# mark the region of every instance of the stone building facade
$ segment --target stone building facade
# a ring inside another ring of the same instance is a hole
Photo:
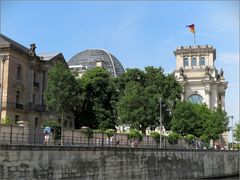
[[[219,107],[221,107],[224,111],[225,107],[225,91],[227,88],[227,83],[224,78],[223,70],[218,71],[214,65],[216,57],[216,50],[211,46],[193,46],[183,47],[177,48],[174,52],[176,59],[176,66],[175,75],[178,81],[182,85],[183,89],[182,99],[191,101],[197,103],[207,103],[208,107],[212,109]]]
[[[225,81],[223,70],[218,71],[214,65],[216,58],[216,49],[211,46],[206,45],[204,46],[191,46],[181,47],[177,48],[174,52],[176,59],[176,68],[174,72],[177,80],[182,86],[183,88],[182,100],[188,100],[194,103],[199,103],[197,104],[205,103],[209,108],[214,109],[219,107],[223,110],[225,110],[225,92],[227,88],[227,81]],[[227,135],[226,133],[223,134],[223,138],[227,143]]]
[[[63,54],[62,53],[36,54],[35,50],[36,48],[35,44],[31,44],[31,47],[29,49],[7,37],[1,34],[0,35],[0,120],[4,119],[5,117],[9,117],[13,122],[22,126],[29,126],[40,127],[43,121],[53,119],[60,120],[62,116],[57,113],[50,112],[46,110],[46,106],[44,100],[44,91],[47,87],[48,71],[55,63],[60,61],[65,63],[67,67]],[[67,115],[66,119],[65,126],[69,127],[74,126],[74,117],[71,115]]]

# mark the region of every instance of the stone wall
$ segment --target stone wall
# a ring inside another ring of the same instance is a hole
[[[106,147],[102,148],[98,147],[70,147],[44,146],[0,145],[0,179],[95,179],[99,180],[104,179],[130,180],[134,179],[138,180],[143,179],[148,179],[152,180],[157,179],[188,179],[208,177],[218,177],[238,174],[238,151],[218,151],[196,150],[185,150],[137,148],[120,148]]]

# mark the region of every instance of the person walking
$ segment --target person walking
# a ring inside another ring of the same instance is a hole
[[[45,136],[44,137],[44,143],[43,144],[47,145],[50,137],[51,128],[47,126],[47,127],[44,128],[44,132],[43,130]]]

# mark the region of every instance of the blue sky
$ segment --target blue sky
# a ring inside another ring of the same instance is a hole
[[[217,51],[217,57],[215,65],[218,69],[223,68],[225,77],[229,84],[226,95],[226,110],[228,114],[234,116],[234,121],[239,120],[239,1],[129,1],[99,1],[49,1],[9,1],[1,0],[1,33],[28,47],[30,43],[34,42],[37,46],[36,52],[62,52],[67,61],[74,55],[79,52],[89,48],[102,48],[107,50],[116,56],[122,63],[125,68],[138,68],[142,69],[146,66],[150,65],[158,67],[162,66],[166,72],[172,72],[175,68],[175,58],[172,52],[179,46],[193,44],[193,36],[185,26],[194,23],[196,30],[196,36],[197,44],[204,45],[213,45]]]

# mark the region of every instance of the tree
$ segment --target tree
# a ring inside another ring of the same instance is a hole
[[[160,143],[160,133],[154,131],[150,133],[150,137],[152,137],[155,141],[157,145],[157,148],[159,143]]]
[[[136,129],[130,129],[130,130],[127,134],[127,138],[131,140],[138,140],[139,142],[143,140],[143,134],[142,134]]]
[[[156,103],[153,97],[147,93],[145,91],[144,87],[142,87],[140,83],[136,82],[132,82],[128,83],[123,96],[122,96],[117,104],[117,108],[119,117],[118,124],[128,124],[133,129],[141,130],[144,135],[145,131],[148,126],[156,124],[157,121],[155,112],[156,104]]]
[[[108,72],[102,68],[98,67],[90,70],[87,70],[80,80],[81,85],[82,89],[81,102],[77,108],[78,126],[85,126],[89,127],[93,129],[97,129],[99,128],[103,130],[108,129],[115,129],[116,120],[117,116],[115,110],[115,100],[116,90],[114,89],[113,82],[112,78]]]
[[[237,123],[234,130],[234,137],[236,141],[240,141],[240,123]]]
[[[200,137],[206,141],[208,141],[211,139],[215,140],[219,139],[219,135],[226,131],[227,129],[228,120],[226,112],[225,112],[220,109],[213,110],[209,109],[205,104],[198,105],[200,104],[194,104],[190,102],[184,101],[183,102],[179,102],[173,112],[173,119],[172,117],[171,125],[172,131],[179,133],[183,136],[188,135],[186,134],[191,134],[199,138],[201,138]]]
[[[89,128],[84,128],[84,130],[83,128],[81,132],[86,136],[88,141],[88,146],[90,143],[90,139],[93,138],[93,134],[94,134],[93,130]]]
[[[208,136],[209,138],[214,140],[219,139],[219,135],[227,131],[228,121],[227,113],[219,108],[215,109],[217,110],[212,110],[210,116],[211,117],[206,118],[204,129],[204,134]]]
[[[161,97],[163,103],[162,110],[163,124],[168,130],[170,127],[170,121],[171,117],[170,113],[170,109],[174,108],[177,101],[180,100],[180,96],[182,89],[178,82],[177,82],[172,74],[166,76],[162,68],[146,67],[144,71],[137,69],[127,69],[127,72],[118,77],[115,81],[115,85],[119,93],[117,107],[118,113],[120,120],[118,121],[120,125],[124,123],[131,125],[132,127],[140,130],[144,132],[146,127],[152,126],[153,127],[159,126],[159,114],[160,110],[159,103],[159,98]]]
[[[191,103],[191,102],[184,101],[182,102],[178,102],[175,109],[174,110],[172,115],[171,126],[172,131],[176,132],[184,136],[188,134],[192,134],[197,137],[199,137],[200,136],[203,129],[201,122],[201,120],[199,114],[197,114],[194,108],[196,105]]]
[[[169,134],[168,137],[168,143],[172,145],[177,144],[180,137],[179,134],[178,134],[174,132],[173,132]]]
[[[56,63],[53,67],[53,68],[49,70],[48,75],[48,84],[45,92],[44,95],[47,107],[52,110],[56,111],[62,114],[62,124],[63,122],[63,117],[65,112],[74,110],[74,105],[77,99],[76,98],[80,92],[80,90],[78,86],[77,80],[72,72],[62,63]]]

